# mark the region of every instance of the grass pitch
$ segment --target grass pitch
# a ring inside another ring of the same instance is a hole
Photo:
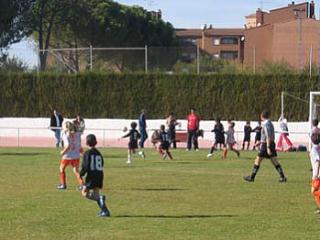
[[[263,163],[255,183],[243,182],[242,177],[250,173],[256,152],[243,152],[238,160],[232,152],[225,161],[221,159],[221,152],[217,152],[211,160],[206,158],[207,151],[189,152],[182,150],[173,150],[174,161],[162,160],[154,150],[146,150],[147,159],[143,160],[136,156],[132,166],[126,166],[126,149],[102,149],[105,161],[105,187],[104,192],[107,196],[107,204],[112,214],[111,218],[97,218],[98,207],[94,202],[84,199],[76,189],[76,180],[70,168],[67,169],[68,190],[59,192],[55,187],[59,180],[58,175],[59,155],[57,149],[0,148],[0,160],[1,182],[0,195],[0,239],[39,239],[43,240],[50,239],[153,239],[252,239],[319,239],[320,229],[320,216],[314,215],[315,204],[310,193],[310,166],[307,153],[281,153],[279,157],[289,181],[284,184],[278,183],[278,174],[268,160]]]

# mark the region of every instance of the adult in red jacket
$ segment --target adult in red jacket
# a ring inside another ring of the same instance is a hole
[[[192,144],[193,143],[194,150],[197,150],[198,148],[198,138],[197,133],[199,129],[200,117],[195,113],[195,109],[192,108],[190,113],[187,118],[188,122],[187,130],[188,130],[187,149],[188,151],[191,150]]]

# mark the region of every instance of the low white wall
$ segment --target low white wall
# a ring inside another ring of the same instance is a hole
[[[52,137],[53,133],[48,128],[50,120],[49,118],[0,118],[0,136],[13,137],[18,137],[18,133],[20,137]],[[116,139],[120,137],[124,134],[122,130],[126,125],[129,129],[130,123],[135,120],[115,119],[85,119],[86,129],[84,134],[93,133],[98,137],[108,139]],[[289,122],[288,125],[290,133],[290,139],[296,143],[308,143],[308,136],[309,126],[308,122]],[[210,132],[215,124],[214,121],[200,121],[200,128],[205,131],[204,140],[214,140],[214,134]],[[147,124],[149,135],[150,136],[154,129],[158,129],[161,124],[165,124],[165,119],[159,119],[157,120],[147,120]],[[243,129],[246,121],[236,121],[235,124],[236,138],[239,143],[243,138]],[[181,127],[177,127],[177,130],[185,130],[187,126],[187,120],[179,120],[181,123]],[[274,122],[275,130],[279,130],[279,122]],[[257,122],[251,122],[251,127],[253,128],[257,126]],[[223,125],[227,128],[227,122],[222,120]],[[252,139],[254,139],[254,133],[252,133]]]

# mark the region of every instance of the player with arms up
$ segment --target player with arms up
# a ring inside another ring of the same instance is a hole
[[[60,153],[62,157],[61,161],[60,162],[60,183],[57,187],[57,189],[62,190],[66,189],[67,188],[66,181],[66,177],[65,170],[68,165],[72,165],[73,171],[76,176],[79,185],[79,189],[81,189],[83,183],[81,178],[80,177],[79,172],[80,158],[80,154],[82,150],[81,145],[81,133],[77,131],[76,126],[70,122],[68,121],[63,124],[63,134],[64,148]]]
[[[277,159],[277,154],[275,146],[275,138],[274,127],[270,119],[270,113],[268,110],[264,110],[260,115],[262,123],[261,142],[261,147],[255,161],[253,169],[251,175],[244,177],[244,180],[250,182],[254,182],[255,178],[256,175],[260,167],[260,165],[263,159],[266,158],[270,159],[272,163],[278,172],[280,176],[279,182],[286,182],[287,180],[285,176],[281,166]]]
[[[90,149],[85,152],[83,157],[82,168],[80,172],[80,177],[82,178],[86,175],[85,183],[82,192],[83,196],[90,200],[96,201],[101,210],[101,212],[97,215],[100,217],[109,217],[110,213],[106,205],[105,200],[105,196],[100,194],[100,190],[102,189],[103,185],[103,181],[104,175],[103,173],[104,161],[103,157],[99,151],[95,148],[97,141],[95,135],[89,134],[86,138],[86,143]]]
[[[316,119],[312,121],[312,127],[313,125],[311,136],[312,145],[310,153],[310,157],[312,168],[312,176],[311,193],[314,197],[317,205],[317,209],[315,212],[316,214],[320,214],[320,174],[319,170],[320,166],[319,162],[320,160],[320,145],[319,147],[320,139],[320,128],[318,128],[318,123],[319,123],[317,119]]]

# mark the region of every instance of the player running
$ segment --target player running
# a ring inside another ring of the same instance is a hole
[[[66,179],[66,175],[65,170],[68,165],[72,166],[74,174],[76,175],[77,181],[79,185],[79,189],[81,189],[83,184],[82,180],[80,177],[79,172],[80,158],[80,154],[82,150],[81,145],[81,133],[77,131],[76,126],[70,122],[68,121],[63,124],[63,134],[64,148],[60,153],[62,157],[61,161],[60,162],[60,183],[57,187],[57,189],[62,190],[63,190],[67,188]]]
[[[288,180],[285,176],[282,168],[276,157],[277,157],[277,154],[275,146],[275,138],[274,127],[270,119],[270,112],[266,110],[264,110],[260,115],[262,123],[261,142],[261,147],[255,161],[253,169],[251,175],[247,176],[244,177],[244,180],[250,182],[254,182],[255,178],[256,175],[260,167],[260,165],[263,159],[266,158],[270,159],[272,163],[278,172],[280,176],[279,182],[285,182]]]
[[[100,217],[109,217],[110,213],[107,207],[105,202],[106,198],[105,196],[100,194],[100,191],[103,187],[103,181],[104,175],[103,173],[104,161],[103,157],[99,151],[95,148],[97,141],[95,135],[89,134],[86,138],[86,144],[90,149],[85,152],[83,157],[82,168],[80,172],[80,177],[82,178],[86,176],[85,182],[82,191],[83,196],[90,200],[96,201],[101,210],[101,212],[97,215]]]
[[[224,128],[218,117],[216,120],[216,123],[213,130],[210,132],[214,132],[215,134],[215,141],[212,146],[208,155],[207,156],[208,158],[214,155],[213,154],[213,153],[216,148],[218,144],[224,148],[226,147],[225,144]]]
[[[170,140],[169,135],[165,130],[165,126],[163,125],[161,125],[159,135],[160,145],[158,149],[163,159],[166,159],[168,156],[171,161],[173,159],[170,150],[169,152],[170,144]]]
[[[226,140],[226,147],[224,149],[223,158],[225,159],[227,156],[228,148],[236,153],[238,157],[240,156],[240,152],[233,147],[237,144],[236,143],[234,135],[234,128],[235,124],[234,122],[230,122],[228,128],[229,129],[225,132],[227,137]]]
[[[312,127],[313,125],[311,137],[312,145],[310,153],[310,157],[312,168],[312,176],[311,193],[314,197],[317,207],[315,213],[320,214],[320,174],[319,170],[320,164],[319,165],[320,157],[320,145],[319,147],[320,139],[320,128],[318,128],[318,123],[319,123],[317,119],[316,119],[312,121]]]
[[[138,140],[139,140],[141,136],[139,132],[136,130],[137,126],[137,124],[136,122],[132,122],[131,124],[131,128],[128,134],[125,135],[121,138],[125,138],[129,137],[128,150],[128,159],[126,163],[129,164],[131,164],[133,159],[133,154],[135,154],[137,149],[138,149]],[[144,152],[142,155],[141,155],[144,160],[145,157]]]

